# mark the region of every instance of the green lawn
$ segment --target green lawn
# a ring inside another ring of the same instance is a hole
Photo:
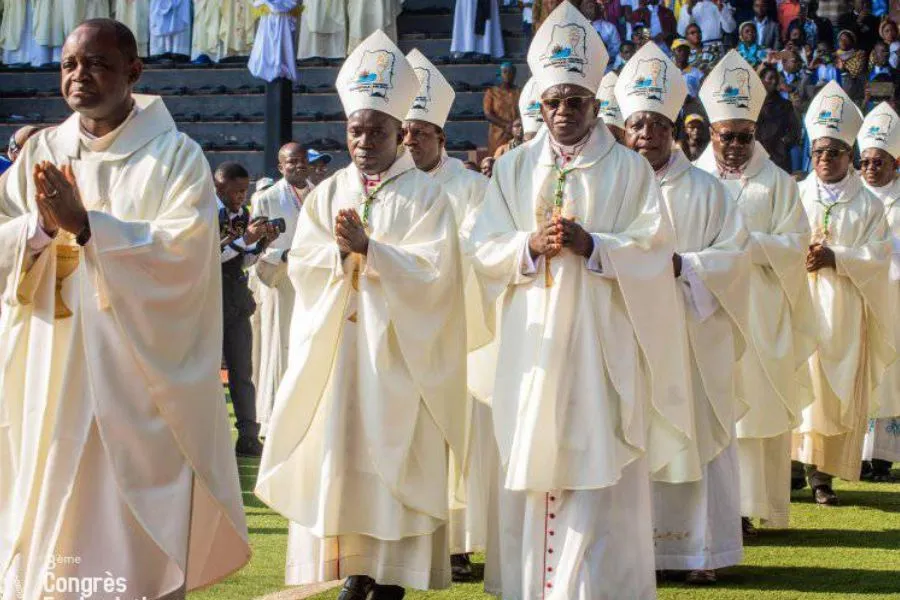
[[[874,484],[837,482],[836,488],[843,503],[839,508],[820,508],[812,503],[808,489],[794,493],[790,531],[764,531],[746,547],[744,565],[719,571],[719,585],[709,588],[688,587],[680,584],[663,584],[658,595],[662,600],[681,599],[714,600],[900,599],[900,484]],[[287,530],[286,521],[263,505],[252,493],[259,461],[241,459],[239,464],[253,555],[251,563],[240,572],[216,586],[189,595],[190,600],[246,600],[283,589],[283,575]],[[410,592],[407,599],[474,600],[494,598],[480,591],[478,584],[455,585],[448,591],[424,593]],[[334,599],[336,591],[320,595],[316,600]]]

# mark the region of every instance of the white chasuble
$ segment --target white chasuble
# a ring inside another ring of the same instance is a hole
[[[221,299],[215,196],[207,163],[198,145],[179,132],[159,97],[135,96],[136,111],[117,131],[95,141],[81,135],[77,114],[59,126],[39,132],[4,179],[0,197],[0,257],[2,366],[0,378],[0,578],[8,597],[40,598],[44,582],[55,577],[104,577],[108,571],[127,580],[128,596],[155,599],[184,587],[189,590],[219,581],[249,561],[246,526],[220,381]],[[93,233],[55,299],[56,273],[72,261],[59,262],[68,241],[63,233],[41,250],[31,247],[38,228],[32,170],[40,160],[72,165]],[[67,319],[53,318],[62,303],[74,314]],[[72,562],[49,562],[61,553]]]
[[[795,460],[817,466],[818,470],[851,481],[858,480],[863,439],[867,426],[870,398],[882,379],[888,366],[896,359],[893,334],[894,320],[888,292],[888,276],[892,246],[883,203],[864,187],[856,173],[850,172],[836,197],[830,197],[826,188],[813,173],[800,186],[801,196],[813,233],[812,242],[823,239],[835,255],[836,269],[824,268],[808,276],[818,327],[818,349],[809,362],[815,402],[803,411],[803,421],[794,433],[793,456]]]
[[[302,206],[302,197],[283,179],[254,197],[252,217],[264,216],[270,219],[281,218],[285,220],[286,230],[264,251],[255,267],[258,284],[256,292],[257,312],[259,316],[259,365],[255,371],[256,389],[256,414],[262,436],[266,436],[278,386],[287,367],[290,326],[294,300],[294,290],[287,274],[287,264],[283,257],[290,248]]]
[[[740,521],[740,499],[736,449],[733,437],[736,421],[745,410],[735,397],[734,367],[743,352],[748,328],[749,257],[744,250],[748,240],[738,209],[718,180],[691,164],[680,150],[676,150],[669,165],[658,173],[662,194],[675,231],[676,250],[682,258],[681,288],[684,292],[690,347],[694,426],[703,478],[699,481],[674,484],[662,482],[653,482],[654,533],[656,568],[662,570],[714,569],[740,563],[743,554]],[[691,460],[692,454],[682,452],[681,460]]]
[[[783,453],[785,437],[800,422],[802,409],[811,402],[807,361],[815,346],[815,324],[804,265],[809,237],[809,227],[795,180],[772,163],[763,147],[757,143],[739,179],[720,178],[740,211],[743,222],[750,235],[749,251],[751,260],[749,303],[749,336],[747,347],[738,365],[737,394],[748,410],[737,423],[738,449],[740,458],[742,516],[762,518],[775,527],[786,527],[791,494],[781,475],[789,470],[790,458]],[[714,176],[720,175],[711,145],[694,164]]]
[[[382,583],[421,588],[449,586],[449,567],[446,525],[448,518],[448,454],[456,462],[463,452],[465,383],[465,320],[457,232],[448,198],[427,174],[417,170],[409,154],[404,151],[382,177],[380,186],[366,195],[360,173],[352,164],[321,183],[306,197],[290,252],[287,271],[296,292],[287,370],[279,387],[256,487],[257,496],[292,521],[289,544],[287,582],[308,583],[360,574],[368,574]],[[367,218],[370,239],[367,256],[351,254],[342,260],[334,235],[334,222],[341,209],[354,209]]]
[[[503,595],[515,598],[532,597],[546,588],[548,598],[654,597],[653,560],[647,470],[660,471],[693,439],[693,427],[683,303],[673,272],[674,237],[653,172],[645,160],[616,143],[602,123],[594,129],[580,153],[561,172],[547,135],[500,158],[466,241],[482,289],[485,314],[492,314],[500,301],[498,365],[492,396],[493,419],[505,478],[501,514],[501,563],[521,571],[503,576]],[[530,234],[549,218],[558,197],[562,215],[577,219],[591,234],[595,245],[590,261],[565,250],[550,261],[539,259],[536,272],[524,265]],[[667,474],[675,481],[697,480],[701,475],[697,461],[686,471],[674,469]],[[551,514],[562,523],[550,533],[546,524]],[[550,496],[561,500],[560,510],[547,509]],[[556,561],[553,576],[541,567],[549,559]]]

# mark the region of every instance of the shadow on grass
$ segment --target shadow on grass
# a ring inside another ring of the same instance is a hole
[[[739,589],[765,591],[826,592],[832,594],[896,594],[900,587],[900,571],[885,571],[858,569],[836,569],[816,567],[794,567],[756,566],[746,565],[717,570],[718,581],[716,588],[731,590]],[[693,586],[674,583],[663,583],[659,587],[693,589]]]
[[[262,535],[288,535],[288,529],[285,525],[285,527],[250,527],[248,530],[251,535],[255,534]]]
[[[761,530],[757,537],[745,540],[745,545],[755,547],[797,547],[876,548],[892,550],[900,550],[900,530],[894,529],[882,531],[868,530],[864,531],[850,530],[822,529],[809,530],[805,529],[791,529],[789,530]],[[900,565],[900,557],[897,564]]]

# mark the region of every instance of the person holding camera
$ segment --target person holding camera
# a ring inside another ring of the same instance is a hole
[[[284,225],[279,238],[268,245],[261,253],[255,267],[259,283],[258,296],[260,324],[259,329],[259,368],[256,379],[256,415],[262,437],[266,435],[277,389],[287,364],[290,323],[294,302],[294,290],[287,275],[287,258],[304,200],[313,187],[308,178],[311,171],[306,148],[299,143],[289,142],[280,149],[278,156],[278,168],[283,178],[269,188],[254,197],[252,214],[254,218],[266,217],[272,222]]]
[[[252,381],[252,352],[253,340],[250,319],[256,308],[245,270],[253,265],[270,244],[278,238],[280,228],[278,223],[263,217],[252,218],[244,204],[249,186],[249,174],[243,166],[235,162],[225,162],[217,168],[214,175],[214,183],[219,202],[219,222],[222,272],[223,320],[223,353],[228,374],[228,383],[239,435],[234,452],[240,457],[260,457],[262,452],[256,413],[255,388]]]

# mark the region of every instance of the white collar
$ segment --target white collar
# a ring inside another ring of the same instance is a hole
[[[241,212],[231,212],[224,204],[217,195],[217,205],[219,210],[225,209],[226,215],[229,219],[229,221],[241,215]]]

